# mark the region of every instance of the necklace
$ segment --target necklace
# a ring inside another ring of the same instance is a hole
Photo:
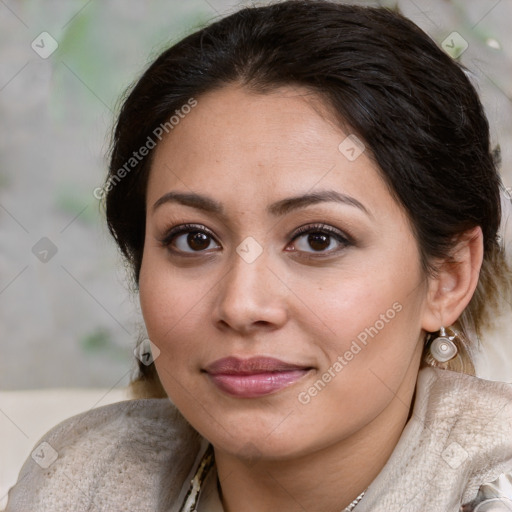
[[[199,494],[200,496],[201,487],[214,463],[214,457],[213,446],[209,444],[199,464],[194,476],[191,481],[189,488],[185,497],[184,502],[179,512],[196,512],[196,508],[198,504]]]
[[[354,500],[345,508],[343,512],[351,512],[362,499],[364,497],[366,490],[365,490]]]
[[[202,485],[214,464],[214,455],[213,446],[209,444],[199,464],[194,476],[191,481],[182,506],[179,512],[196,512],[197,507]],[[365,495],[366,490],[365,490],[345,508],[342,512],[352,512]]]

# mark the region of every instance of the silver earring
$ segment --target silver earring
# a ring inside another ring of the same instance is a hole
[[[434,339],[431,343],[429,351],[431,355],[436,361],[440,363],[444,363],[452,359],[457,355],[458,351],[457,347],[453,341],[455,338],[455,336],[448,336],[444,327],[440,327],[440,335]]]

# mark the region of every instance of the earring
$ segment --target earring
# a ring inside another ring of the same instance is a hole
[[[454,342],[455,336],[448,336],[444,327],[440,327],[440,335],[433,340],[430,345],[429,351],[434,360],[440,363],[444,363],[452,359],[457,355],[458,351],[457,347]]]

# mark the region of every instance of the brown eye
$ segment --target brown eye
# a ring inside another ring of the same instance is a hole
[[[320,233],[313,233],[308,235],[307,243],[308,243],[310,247],[316,251],[322,251],[328,248],[330,244],[330,236]]]
[[[322,225],[305,226],[298,229],[292,239],[293,252],[302,252],[315,255],[316,252],[320,256],[333,254],[353,244],[348,237],[343,235],[343,233],[327,225],[321,224]]]
[[[197,231],[199,232],[193,232],[188,235],[186,241],[189,247],[196,251],[200,251],[206,249],[210,244],[210,237],[204,233]]]
[[[217,248],[221,248],[215,241],[212,235],[205,229],[198,229],[199,226],[191,225],[182,225],[171,229],[165,237],[161,241],[162,245],[169,248],[172,252],[191,254],[203,252],[208,249]]]

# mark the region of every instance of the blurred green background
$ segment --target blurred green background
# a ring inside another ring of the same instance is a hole
[[[93,190],[102,184],[106,171],[105,152],[121,94],[159,52],[201,25],[250,2],[215,0],[52,0],[0,0],[0,390],[58,387],[114,387],[126,385],[135,366],[133,348],[142,323],[136,297],[130,296],[121,260],[108,234]],[[512,186],[512,37],[510,27],[512,0],[428,1],[398,1],[401,10],[441,44],[455,30],[469,45],[459,59],[472,71],[491,123],[494,143],[501,142],[505,185]],[[368,5],[393,5],[397,2],[352,2]],[[47,57],[53,39],[59,47]]]

